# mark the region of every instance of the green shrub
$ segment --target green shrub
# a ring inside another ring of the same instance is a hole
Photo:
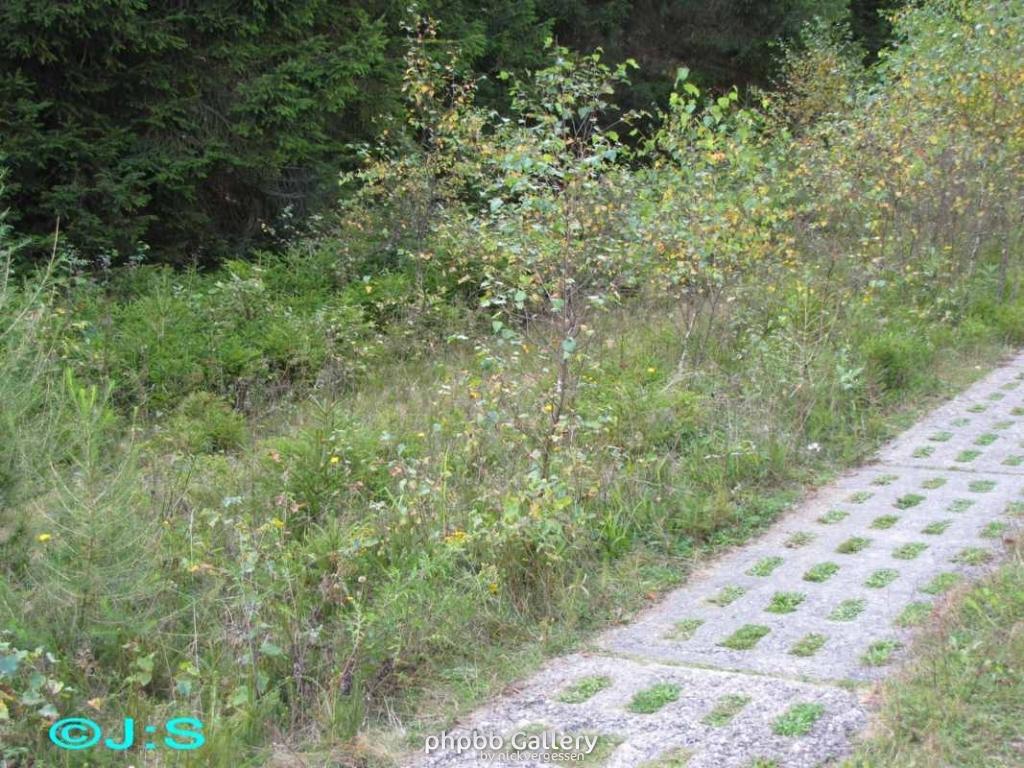
[[[921,338],[919,334],[901,333],[891,331],[870,339],[864,348],[869,372],[873,380],[885,392],[897,392],[906,390],[915,382],[931,359],[933,352],[928,343]]]
[[[167,437],[176,449],[191,454],[233,450],[242,446],[247,441],[247,430],[244,417],[215,395],[207,392],[193,392],[184,398],[168,422]]]

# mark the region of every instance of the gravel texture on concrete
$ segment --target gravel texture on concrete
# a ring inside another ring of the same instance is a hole
[[[671,767],[819,766],[841,758],[868,720],[863,685],[892,673],[944,591],[959,580],[975,578],[1000,560],[1006,537],[1024,521],[1024,354],[1000,368],[930,414],[881,450],[877,461],[847,474],[808,496],[759,539],[720,557],[629,625],[613,629],[598,638],[591,651],[554,659],[526,682],[424,746],[409,765],[440,766],[581,764],[585,765]]]

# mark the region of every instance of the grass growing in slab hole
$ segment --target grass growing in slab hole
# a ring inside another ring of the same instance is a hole
[[[979,535],[984,538],[999,538],[1009,529],[1009,525],[1004,522],[993,521],[986,525],[981,531]]]
[[[803,637],[790,649],[789,654],[801,657],[810,657],[817,653],[824,645],[827,641],[827,635],[816,633],[809,633]]]
[[[922,447],[915,448],[912,454],[912,458],[929,458],[933,454],[935,450],[934,446],[920,446]]]
[[[719,643],[719,645],[734,650],[748,650],[752,648],[764,637],[770,633],[770,628],[762,625],[747,624],[739,628],[731,635]]]
[[[947,510],[954,513],[963,513],[973,505],[975,501],[968,499],[955,499],[948,505]]]
[[[961,417],[956,419],[951,422],[954,427],[961,427],[966,426],[971,423],[971,418]]]
[[[721,727],[729,724],[740,711],[752,700],[750,696],[735,694],[727,694],[719,699],[712,710],[701,720],[705,724],[714,727]]]
[[[850,495],[847,500],[849,503],[858,504],[864,503],[872,497],[874,493],[867,491],[857,491]]]
[[[836,549],[836,553],[847,554],[853,554],[861,551],[871,544],[871,540],[863,537],[851,537],[838,545]]]
[[[899,571],[892,569],[880,569],[873,572],[865,581],[864,586],[871,588],[878,589],[883,588],[897,579],[899,575]]]
[[[972,406],[966,409],[968,412],[978,414],[976,413],[981,413],[987,410],[987,406],[979,403]]]
[[[921,542],[912,542],[900,546],[893,551],[892,557],[903,560],[910,560],[914,559],[927,549],[929,545]]]
[[[801,703],[793,706],[773,722],[772,729],[776,735],[792,737],[806,735],[825,712],[824,706],[817,703]]]
[[[614,751],[622,742],[623,738],[616,735],[598,734],[593,750],[575,764],[583,765],[595,768],[605,764],[611,756]]]
[[[994,392],[989,394],[987,399],[994,401],[998,401],[1002,400],[1005,396],[1005,394],[998,392]]]
[[[1005,458],[1002,463],[1005,466],[1009,466],[1014,467],[1021,466],[1024,462],[1024,455],[1014,454],[1016,455],[1011,455]]]
[[[921,625],[930,615],[933,609],[932,603],[926,602],[918,601],[908,604],[894,621],[897,626],[905,628]]]
[[[882,640],[871,644],[861,659],[864,664],[870,666],[881,666],[887,663],[895,652],[902,648],[902,644],[896,641],[890,640]]]
[[[925,500],[925,497],[919,494],[910,493],[900,497],[894,502],[894,506],[902,510],[905,510],[916,506]]]
[[[1011,409],[1011,415],[1020,416],[1024,416],[1024,407],[1017,406]]]
[[[978,493],[984,493],[992,491],[996,486],[996,482],[991,480],[976,480],[969,483],[968,488],[970,491]]]
[[[988,446],[995,442],[999,436],[993,433],[984,433],[976,438],[974,442],[975,445],[983,447]]]
[[[779,763],[773,759],[762,757],[757,757],[745,768],[779,768]]]
[[[935,442],[947,442],[953,437],[953,433],[948,431],[942,431],[929,436],[928,440]]]
[[[866,600],[859,598],[843,600],[829,615],[828,618],[833,621],[851,621],[862,613],[866,606]]]
[[[876,517],[869,526],[874,529],[888,529],[897,523],[900,518],[896,515],[889,514]]]
[[[666,705],[675,701],[679,698],[680,686],[672,683],[657,683],[649,688],[636,693],[633,697],[628,707],[629,711],[639,714],[651,714],[658,711]]]
[[[992,552],[983,548],[973,547],[969,547],[960,551],[952,560],[955,563],[972,566],[982,565],[989,562],[994,558]]]
[[[935,477],[924,480],[921,484],[923,488],[931,490],[939,488],[946,484],[947,479],[943,477]]]
[[[952,523],[952,520],[943,520],[930,523],[921,530],[921,533],[929,535],[941,535],[947,530]]]
[[[1012,420],[1000,420],[992,425],[992,428],[996,430],[1005,430],[1011,427],[1015,422]]]
[[[807,581],[820,583],[826,581],[838,572],[839,568],[837,564],[830,562],[824,562],[813,566],[803,575],[803,579]]]
[[[790,535],[785,541],[784,546],[791,549],[795,549],[805,546],[815,539],[815,534],[802,531],[798,531]]]
[[[848,513],[842,510],[832,509],[818,517],[818,522],[826,525],[839,523],[847,517]]]
[[[1014,516],[1020,516],[1024,515],[1024,502],[1018,501],[1012,501],[1007,503],[1003,513]]]
[[[768,605],[765,609],[768,612],[776,613],[780,614],[793,612],[805,600],[805,595],[797,592],[777,592],[772,597]]]
[[[581,703],[588,700],[598,693],[606,689],[612,685],[612,679],[606,676],[589,676],[581,679],[567,688],[557,697],[558,701],[565,703]]]
[[[722,588],[717,594],[711,597],[707,598],[707,602],[720,607],[724,607],[730,604],[745,594],[745,588],[730,585]]]
[[[892,474],[883,474],[878,476],[873,480],[871,481],[873,485],[885,486],[890,484],[898,479],[898,475]]]
[[[972,462],[981,455],[981,451],[970,449],[959,452],[955,458],[955,461],[963,463]]]
[[[640,764],[639,768],[685,768],[693,756],[694,752],[681,748],[676,748],[664,753],[657,758]]]
[[[960,574],[953,572],[947,572],[938,574],[925,586],[921,588],[922,592],[927,594],[936,595],[942,594],[948,591],[958,584],[963,579]]]
[[[767,577],[784,562],[783,558],[776,556],[772,556],[763,559],[757,563],[747,571],[748,575],[759,577]]]
[[[698,628],[704,624],[704,620],[691,618],[682,620],[675,623],[672,629],[665,635],[665,639],[683,641],[690,640]]]

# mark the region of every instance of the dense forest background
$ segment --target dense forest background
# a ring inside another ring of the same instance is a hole
[[[629,88],[619,88],[618,99],[624,107],[647,109],[668,98],[678,67],[689,67],[692,81],[707,88],[770,84],[773,76],[772,49],[814,15],[846,22],[870,58],[889,35],[885,13],[896,0],[489,0],[483,3],[427,0],[414,10],[403,0],[285,0],[281,2],[141,2],[137,0],[8,0],[0,11],[0,136],[13,224],[36,239],[43,254],[59,220],[64,242],[90,264],[111,264],[143,257],[182,264],[206,265],[265,241],[283,219],[298,221],[336,200],[338,172],[354,167],[357,144],[378,141],[402,109],[403,27],[417,12],[437,18],[443,43],[456,43],[466,78],[481,76],[478,101],[503,111],[509,97],[497,73],[540,68],[546,64],[545,38],[584,52],[601,46],[610,61],[634,59],[641,65]]]

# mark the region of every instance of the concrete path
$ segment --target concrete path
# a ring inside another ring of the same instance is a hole
[[[1024,359],[1021,355],[937,410],[883,449],[875,463],[852,472],[808,498],[759,539],[722,557],[629,625],[600,636],[591,651],[552,660],[531,679],[450,731],[435,736],[412,764],[427,767],[502,765],[548,766],[563,763],[629,768],[752,768],[821,766],[849,752],[852,737],[866,725],[865,684],[891,673],[906,652],[917,626],[928,621],[934,602],[959,581],[977,577],[1000,557],[1005,534],[1024,516]]]

